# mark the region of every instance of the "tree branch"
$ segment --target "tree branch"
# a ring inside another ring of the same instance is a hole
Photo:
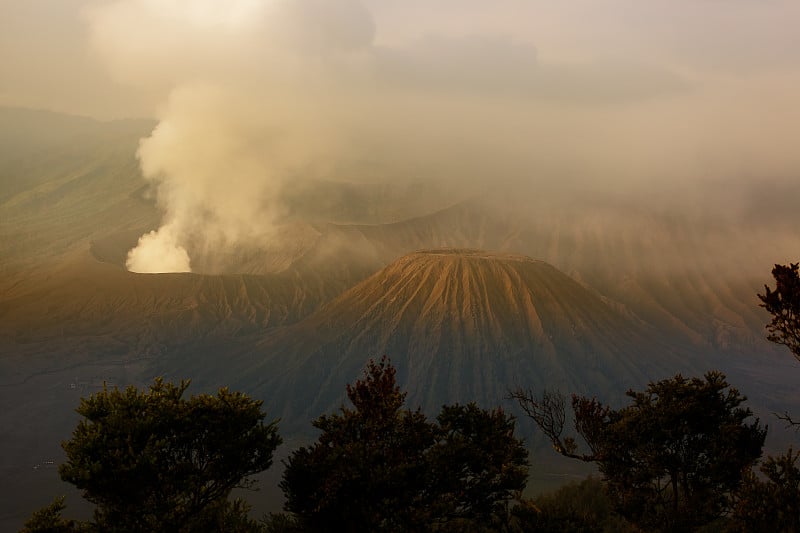
[[[794,420],[788,412],[784,412],[783,414],[773,413],[778,419],[784,421],[786,424],[785,428],[792,428],[796,431],[800,431],[800,421]]]
[[[538,399],[531,389],[518,388],[509,391],[507,399],[515,400],[528,417],[532,419],[543,433],[549,438],[556,452],[567,457],[588,462],[595,461],[594,455],[576,454],[577,446],[573,437],[567,437],[562,439],[562,435],[566,418],[566,403],[565,396],[558,391],[553,392],[545,390]]]

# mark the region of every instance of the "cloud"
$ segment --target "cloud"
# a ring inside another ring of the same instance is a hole
[[[141,144],[138,153],[144,177],[152,183],[164,213],[162,229],[145,236],[131,255],[138,269],[157,270],[209,263],[201,255],[229,253],[277,238],[288,214],[282,197],[289,184],[323,178],[347,179],[368,162],[372,179],[441,179],[488,186],[506,178],[526,182],[531,189],[570,180],[607,188],[647,189],[659,183],[681,184],[705,176],[757,172],[785,175],[800,166],[790,147],[794,89],[800,85],[791,75],[753,78],[699,77],[689,69],[675,69],[635,51],[628,56],[583,53],[569,60],[556,58],[514,25],[531,22],[546,43],[558,38],[534,17],[491,18],[485,25],[474,13],[488,13],[481,4],[466,2],[462,16],[473,24],[453,31],[454,10],[413,3],[389,10],[399,17],[429,12],[442,26],[438,32],[419,24],[405,34],[387,38],[379,23],[386,20],[386,4],[368,3],[374,14],[357,0],[236,0],[222,5],[213,0],[119,0],[96,5],[87,12],[93,48],[104,60],[117,81],[162,94],[157,127]],[[600,24],[611,14],[589,10],[597,20],[580,20],[586,39],[595,38],[598,50],[613,50],[612,23]],[[539,2],[529,3],[503,2],[552,22],[570,11],[550,12]]]
[[[142,140],[138,153],[144,177],[155,185],[164,215],[164,227],[143,237],[129,256],[129,269],[140,271],[164,271],[172,268],[189,269],[188,253],[218,252],[270,238],[283,211],[279,196],[283,185],[299,176],[314,177],[316,163],[335,150],[340,138],[330,112],[336,101],[333,95],[349,68],[351,56],[371,43],[373,28],[369,14],[358,2],[327,2],[319,0],[260,2],[241,0],[221,6],[217,1],[173,1],[131,0],[99,6],[89,12],[94,47],[101,52],[119,81],[168,90],[169,96],[158,113],[159,123],[151,136]]]
[[[161,115],[159,124],[148,138],[142,140],[138,153],[144,177],[156,185],[159,200],[181,241],[203,241],[204,245],[224,247],[242,241],[268,237],[282,209],[279,200],[281,186],[295,176],[313,172],[313,163],[334,147],[336,135],[324,129],[323,110],[315,111],[312,107],[290,108],[282,101],[261,101],[265,96],[252,87],[190,84],[174,89]]]
[[[374,51],[377,74],[385,83],[413,88],[437,89],[447,91],[509,91],[514,92],[527,90],[534,83],[537,69],[536,50],[531,44],[520,43],[503,36],[493,35],[475,35],[467,37],[455,38],[438,35],[428,35],[404,48],[379,48]]]

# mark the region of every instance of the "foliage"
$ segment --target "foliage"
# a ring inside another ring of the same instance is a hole
[[[630,522],[644,529],[674,531],[688,530],[711,522],[731,507],[731,493],[740,486],[743,474],[760,456],[766,433],[757,420],[747,423],[753,412],[741,405],[746,399],[728,384],[720,372],[709,372],[704,379],[676,377],[650,384],[645,392],[627,391],[633,403],[616,411],[594,399],[572,396],[576,431],[588,445],[589,453],[578,454],[575,439],[562,437],[563,423],[547,426],[539,425],[539,419],[564,420],[563,413],[543,414],[547,405],[557,408],[565,404],[550,400],[547,404],[536,398],[532,392],[519,390],[512,394],[551,440],[556,450],[566,456],[596,462],[606,482],[607,490],[616,510]]]
[[[303,531],[299,522],[296,517],[287,513],[269,513],[264,515],[261,521],[261,528],[264,533],[300,533]]]
[[[772,315],[771,323],[766,326],[769,333],[767,338],[773,342],[787,346],[792,352],[796,358],[800,359],[800,275],[798,263],[787,265],[775,265],[771,272],[777,284],[774,291],[765,285],[765,293],[758,295],[763,307]]]
[[[405,396],[395,384],[394,370],[381,362],[380,366],[370,362],[365,380],[347,386],[347,394],[355,409],[341,408],[341,414],[323,415],[312,423],[323,432],[315,445],[298,449],[289,458],[281,486],[287,498],[286,510],[297,514],[307,528],[314,530],[337,529],[342,531],[371,530],[387,524],[407,524],[415,522],[413,509],[423,505],[424,496],[416,489],[428,474],[424,459],[424,451],[435,443],[434,433],[423,414],[402,409]]]
[[[437,517],[467,519],[475,523],[491,524],[495,517],[504,516],[506,510],[505,504],[524,488],[527,477],[527,453],[521,441],[513,437],[515,421],[501,410],[486,410],[478,408],[475,404],[461,405],[443,406],[433,429],[437,436],[437,443],[427,451],[427,461],[432,479],[432,485],[428,490],[436,488],[434,508]]]
[[[566,531],[577,533],[624,533],[637,531],[614,511],[602,481],[591,476],[584,480],[567,484],[553,493],[545,494],[530,500],[526,500],[512,511],[516,528],[520,531],[535,531],[545,533],[558,533]]]
[[[324,415],[312,422],[322,433],[313,445],[296,450],[289,458],[281,486],[287,498],[285,510],[295,513],[304,529],[314,531],[367,531],[474,530],[504,521],[507,515],[506,502],[514,499],[525,486],[527,475],[527,453],[521,441],[513,437],[514,419],[499,410],[486,411],[473,405],[444,406],[435,424],[418,410],[403,409],[406,394],[396,385],[395,370],[385,357],[379,363],[369,362],[363,379],[347,387],[347,395],[353,405],[352,409],[343,406],[338,414]]]
[[[72,520],[67,520],[62,517],[62,513],[65,509],[64,496],[57,498],[49,505],[33,513],[31,517],[26,521],[23,528],[20,533],[69,533],[82,531],[79,524]]]
[[[776,282],[776,287],[774,291],[765,284],[765,294],[757,294],[763,306],[772,316],[772,320],[766,327],[768,331],[768,340],[787,346],[797,359],[800,360],[800,270],[797,262],[789,265],[775,265],[772,271],[773,276]],[[788,412],[776,415],[791,427],[800,428],[800,421],[794,420]]]
[[[797,461],[800,456],[790,448],[786,454],[776,457],[770,457],[759,467],[764,477],[759,477],[754,472],[749,472],[739,493],[739,498],[732,517],[734,531],[749,532],[800,531],[800,468]]]
[[[249,531],[257,526],[247,518],[247,506],[241,501],[228,501],[229,493],[236,487],[251,487],[249,477],[271,466],[273,452],[280,442],[275,422],[265,423],[260,401],[253,400],[243,394],[220,389],[216,396],[201,394],[187,399],[183,398],[189,382],[177,385],[158,379],[145,392],[132,387],[102,391],[82,400],[77,412],[83,416],[70,439],[62,444],[68,460],[58,468],[61,478],[82,490],[85,498],[96,505],[93,528],[105,531]]]

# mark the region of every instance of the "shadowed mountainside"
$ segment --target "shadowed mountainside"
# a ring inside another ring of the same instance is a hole
[[[410,403],[433,411],[446,402],[475,400],[487,406],[502,403],[508,387],[515,384],[555,388],[614,398],[628,387],[681,370],[697,370],[696,363],[689,363],[688,349],[667,341],[659,332],[546,263],[521,256],[457,249],[419,251],[402,257],[298,323],[269,332],[257,347],[230,361],[239,386],[263,396],[286,421],[307,419],[336,406],[347,382],[357,375],[368,357],[390,354],[399,370],[400,382],[409,393]]]
[[[58,266],[45,274],[34,273],[22,283],[7,287],[0,307],[0,352],[36,355],[56,348],[63,353],[79,347],[69,358],[97,359],[110,355],[132,357],[164,355],[175,349],[211,338],[232,339],[298,320],[348,287],[341,282],[321,275],[300,277],[293,272],[258,276],[243,275],[133,274],[109,264],[93,261],[86,252],[63,258]]]

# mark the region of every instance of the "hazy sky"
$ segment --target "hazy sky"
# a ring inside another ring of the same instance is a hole
[[[141,143],[139,154],[145,178],[153,182],[165,215],[161,229],[144,237],[130,261],[143,266],[158,256],[173,270],[189,270],[188,242],[202,238],[205,246],[223,246],[266,236],[281,213],[280,190],[287,181],[343,173],[356,161],[370,161],[387,176],[460,177],[473,180],[508,176],[536,182],[565,176],[602,186],[652,188],[664,183],[688,183],[695,180],[785,178],[797,176],[800,165],[800,1],[787,0],[572,0],[563,2],[528,0],[228,0],[0,0],[0,104],[51,109],[106,118],[149,115],[160,120],[155,132]]]
[[[607,98],[614,87],[620,91],[618,98],[673,88],[682,81],[696,90],[721,90],[739,83],[748,85],[751,94],[740,94],[742,104],[760,95],[796,92],[800,70],[800,3],[791,0],[575,0],[564,2],[528,0],[438,0],[434,2],[419,0],[363,0],[374,31],[374,45],[391,47],[424,46],[426,38],[502,41],[533,47],[541,67],[574,69],[562,75],[583,87],[570,87],[567,93],[592,92],[591,82],[600,85]],[[93,10],[112,9],[128,3],[128,12],[148,4],[178,25],[192,24],[189,12],[201,13],[206,0],[165,0],[161,2],[122,2],[95,0],[0,0],[0,103],[45,108],[104,117],[152,115],[165,95],[148,84],[150,80],[135,80],[103,60],[112,52],[102,49],[108,44],[92,42]],[[161,27],[150,26],[143,16],[119,21],[120,39],[139,38],[163,45]],[[221,19],[238,6],[277,3],[281,0],[231,2],[208,12],[210,17]],[[181,69],[176,63],[187,60],[168,50],[162,67]],[[349,5],[353,1],[305,2],[312,9],[322,4]],[[195,43],[184,43],[183,52],[196,54]],[[219,30],[225,23],[218,19],[214,25]],[[554,81],[552,90],[565,88]]]

